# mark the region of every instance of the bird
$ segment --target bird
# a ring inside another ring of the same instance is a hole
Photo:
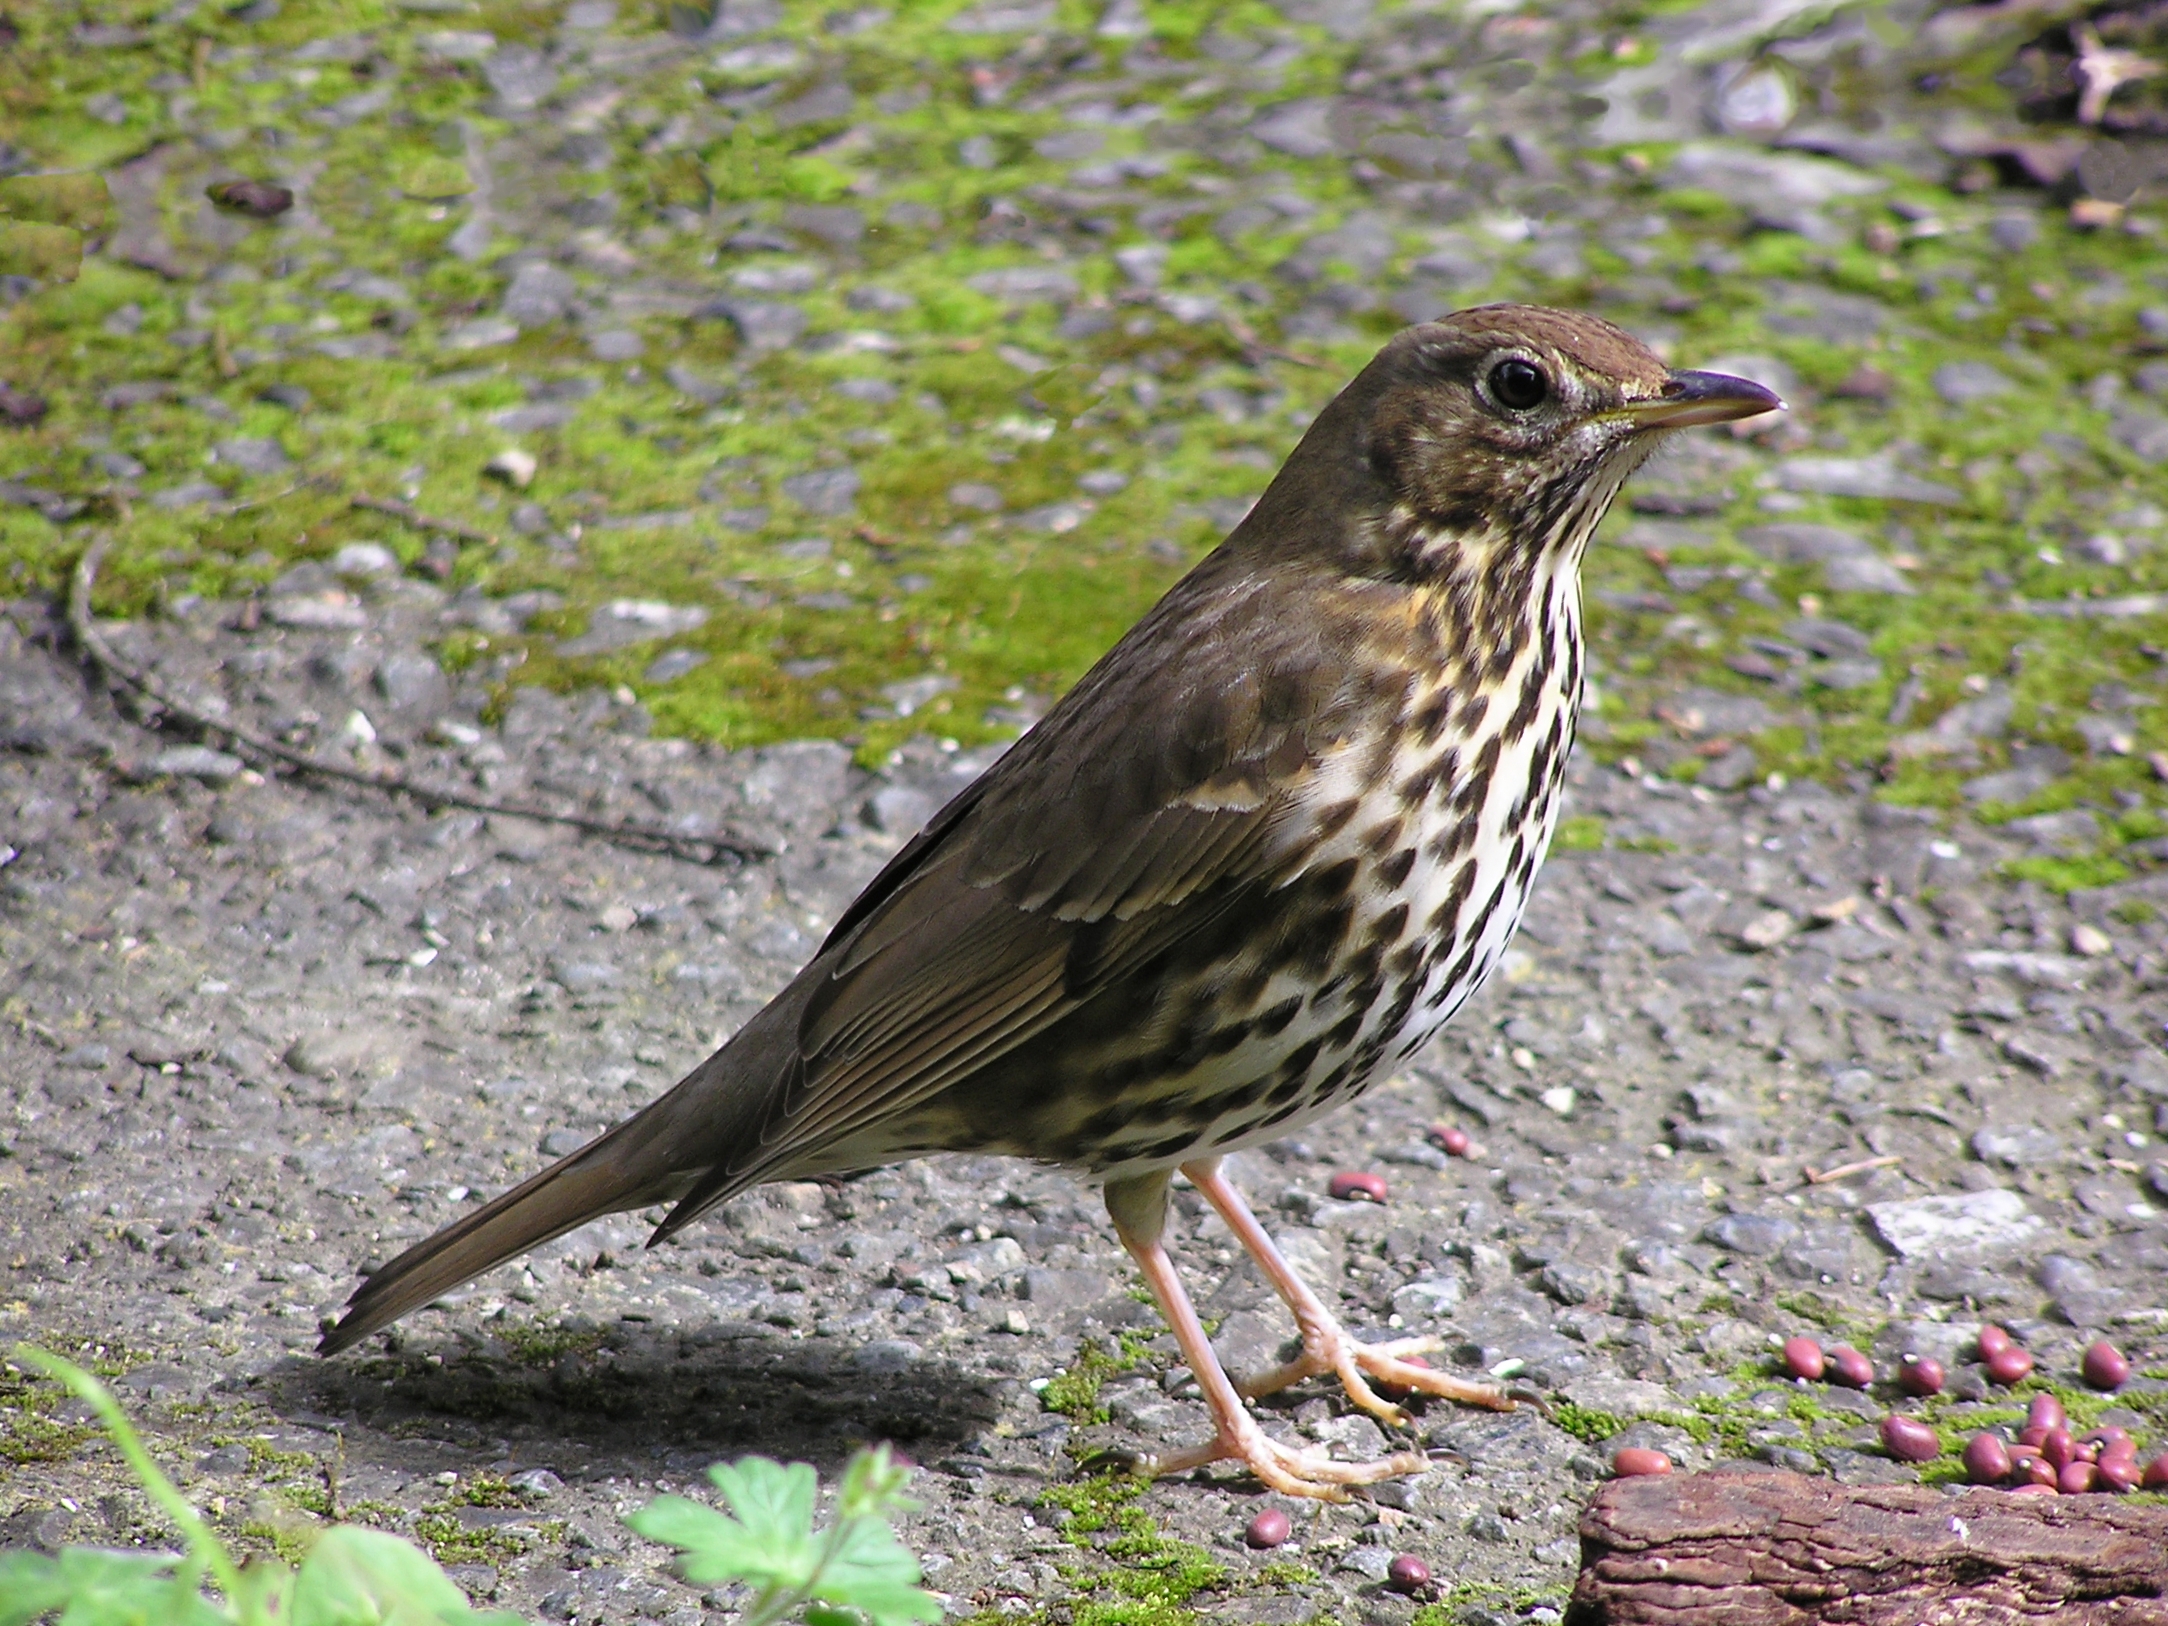
[[[1417,1052],[1487,979],[1516,927],[1556,822],[1585,672],[1578,572],[1589,538],[1626,478],[1673,432],[1781,409],[1778,396],[1745,378],[1670,368],[1642,342],[1591,314],[1495,303],[1402,329],[1317,416],[1251,511],[1029,730],[890,858],[787,987],[669,1092],[572,1154],[366,1275],[319,1349],[332,1355],[502,1262],[602,1215],[670,1203],[650,1247],[757,1183],[846,1175],[922,1155],[970,1151],[1039,1160],[1100,1181],[1113,1227],[1163,1312],[1212,1416],[1209,1441],[1137,1460],[1150,1473],[1235,1461],[1273,1490],[1322,1499],[1425,1465],[1413,1450],[1350,1463],[1272,1440],[1245,1402],[1315,1375],[1336,1377],[1354,1404],[1389,1425],[1410,1419],[1379,1387],[1506,1411],[1512,1396],[1420,1362],[1432,1339],[1359,1343],[1289,1265],[1223,1170],[1226,1155],[1286,1136],[1359,1095]],[[1295,1317],[1302,1353],[1239,1391],[1216,1358],[1166,1245],[1170,1186],[1177,1170],[1221,1218]]]

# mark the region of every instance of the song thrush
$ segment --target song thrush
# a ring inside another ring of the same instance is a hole
[[[755,1183],[851,1171],[938,1151],[1004,1152],[1098,1174],[1120,1239],[1144,1272],[1211,1407],[1213,1440],[1155,1460],[1161,1471],[1237,1457],[1276,1490],[1322,1496],[1422,1465],[1418,1455],[1342,1464],[1268,1439],[1219,1365],[1162,1242],[1170,1176],[1178,1167],[1222,1216],[1296,1315],[1305,1351],[1251,1393],[1330,1371],[1372,1415],[1405,1421],[1368,1381],[1505,1409],[1502,1393],[1403,1360],[1423,1343],[1357,1344],[1286,1263],[1219,1168],[1221,1154],[1282,1136],[1348,1100],[1422,1045],[1485,980],[1515,927],[1552,831],[1583,678],[1578,569],[1587,539],[1622,483],[1670,430],[1752,416],[1782,405],[1762,386],[1722,375],[1672,371],[1630,335],[1587,315],[1501,304],[1404,330],[1319,416],[1251,513],[986,774],[948,804],[849,906],[812,962],[727,1044],[636,1117],[370,1274],[321,1348],[333,1353],[498,1263],[603,1214],[674,1200],[655,1242]]]

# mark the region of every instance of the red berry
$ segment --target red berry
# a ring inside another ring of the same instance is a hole
[[[2141,1483],[2147,1490],[2159,1490],[2168,1489],[2168,1452],[2164,1452],[2146,1465],[2141,1478]]]
[[[1984,1361],[1991,1359],[1999,1352],[2015,1346],[2015,1341],[2005,1329],[1996,1324],[1987,1324],[1982,1326],[1976,1340],[1979,1356]]]
[[[2111,1391],[2120,1388],[2129,1378],[2131,1369],[2129,1360],[2110,1342],[2101,1339],[2089,1346],[2082,1357],[2081,1372],[2086,1382],[2094,1388]]]
[[[2067,1428],[2056,1428],[2048,1431],[2041,1443],[2041,1456],[2059,1471],[2077,1458],[2076,1442]]]
[[[1788,1339],[1782,1347],[1781,1360],[1784,1368],[1791,1377],[1808,1381],[1818,1380],[1825,1374],[1826,1360],[1823,1349],[1815,1339],[1803,1335]]]
[[[1909,1354],[1903,1358],[1897,1373],[1897,1384],[1906,1394],[1923,1398],[1938,1394],[1944,1387],[1945,1373],[1941,1363],[1932,1359]]]
[[[1966,1445],[1962,1458],[1968,1480],[1973,1484],[1990,1485],[1998,1483],[2008,1476],[2012,1467],[2012,1459],[2004,1442],[1992,1433],[1982,1432],[1975,1435]]]
[[[2093,1463],[2080,1460],[2070,1462],[2062,1468],[2058,1478],[2058,1488],[2064,1494],[2082,1494],[2094,1490],[2097,1469]]]
[[[1650,1448],[1638,1447],[1624,1447],[1615,1453],[1612,1464],[1614,1474],[1617,1478],[1667,1475],[1672,1472],[1672,1463],[1664,1453]]]
[[[2084,1442],[2098,1445],[2101,1455],[2135,1453],[2135,1442],[2126,1431],[2116,1425],[2101,1425],[2081,1437]]]
[[[2037,1449],[2042,1446],[2052,1427],[2046,1424],[2028,1424],[2017,1437],[2019,1444]]]
[[[1401,1554],[1392,1558],[1385,1582],[1389,1590],[1404,1594],[1418,1594],[1430,1585],[1431,1573],[1426,1562],[1413,1554]]]
[[[1890,1414],[1883,1419],[1879,1431],[1883,1446],[1894,1459],[1915,1464],[1930,1461],[1940,1455],[1941,1444],[1933,1429],[1918,1420],[1898,1414]]]
[[[1988,1376],[1998,1384],[2013,1385],[2031,1374],[2034,1366],[2033,1356],[2022,1348],[2010,1346],[1989,1357],[1984,1364]]]
[[[2054,1484],[2039,1482],[2028,1482],[2011,1487],[2010,1494],[2050,1496],[2058,1494],[2058,1487]]]
[[[1874,1367],[1867,1356],[1848,1345],[1841,1345],[1827,1352],[1827,1375],[1830,1381],[1841,1386],[1863,1390],[1874,1382]]]
[[[1427,1134],[1430,1143],[1452,1157],[1465,1157],[1469,1155],[1472,1143],[1466,1131],[1455,1126],[1443,1124],[1432,1125]]]
[[[2054,1489],[2059,1481],[2059,1470],[2042,1456],[2034,1455],[2023,1460],[2017,1467],[2015,1471],[2020,1483],[2029,1483]]]
[[[1387,1201],[1387,1185],[1382,1176],[1368,1171],[1342,1171],[1333,1175],[1329,1186],[1330,1196],[1340,1200],[1358,1200],[1382,1204]]]
[[[2139,1482],[2140,1472],[2134,1456],[2104,1455],[2095,1466],[2096,1487],[2103,1491],[2119,1494],[2133,1490]]]
[[[1287,1513],[1277,1508],[1266,1508],[1253,1517],[1245,1529],[1244,1540],[1250,1548],[1262,1550],[1276,1547],[1288,1540],[1292,1532],[1291,1519]]]
[[[2058,1397],[2051,1393],[2043,1393],[2034,1396],[2028,1404],[2027,1426],[2049,1429],[2067,1426],[2067,1414]]]

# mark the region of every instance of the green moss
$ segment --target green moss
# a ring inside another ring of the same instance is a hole
[[[1601,817],[1594,815],[1571,815],[1560,820],[1553,837],[1552,846],[1554,850],[1572,852],[1600,850],[1606,841],[1607,822]]]
[[[1625,1428],[1624,1420],[1612,1413],[1587,1407],[1570,1401],[1553,1404],[1552,1420],[1557,1427],[1588,1444],[1602,1444]]]
[[[604,1341],[604,1333],[598,1328],[535,1323],[513,1323],[493,1330],[493,1337],[506,1346],[515,1364],[536,1368],[552,1366],[567,1356],[584,1356],[598,1349]]]
[[[2061,893],[2110,885],[2129,878],[2133,872],[2128,864],[2107,855],[2088,855],[2073,857],[2033,856],[2006,861],[2000,868],[2011,879],[2035,881],[2050,890]]]
[[[1045,1410],[1062,1414],[1079,1423],[1099,1423],[1107,1420],[1107,1411],[1098,1404],[1098,1395],[1106,1379],[1128,1369],[1131,1360],[1108,1352],[1095,1342],[1086,1341],[1066,1371],[1056,1375],[1040,1394]]]
[[[1114,1568],[1087,1571],[1081,1567],[1066,1576],[1079,1594],[1071,1606],[1078,1626],[1185,1626],[1196,1618],[1188,1607],[1199,1593],[1225,1585],[1229,1572],[1200,1547],[1163,1537],[1141,1501],[1148,1482],[1131,1476],[1103,1476],[1048,1489],[1037,1505],[1061,1514],[1060,1532],[1070,1543],[1095,1549],[1114,1561]]]

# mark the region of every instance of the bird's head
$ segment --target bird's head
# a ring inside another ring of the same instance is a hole
[[[1720,374],[1671,370],[1645,345],[1606,321],[1582,314],[1532,306],[1496,305],[1468,309],[1399,333],[1322,417],[1312,434],[1344,456],[1350,450],[1389,511],[1374,517],[1420,555],[1428,538],[1525,555],[1578,550],[1624,480],[1672,430],[1745,418],[1781,408],[1781,399],[1757,383]]]

